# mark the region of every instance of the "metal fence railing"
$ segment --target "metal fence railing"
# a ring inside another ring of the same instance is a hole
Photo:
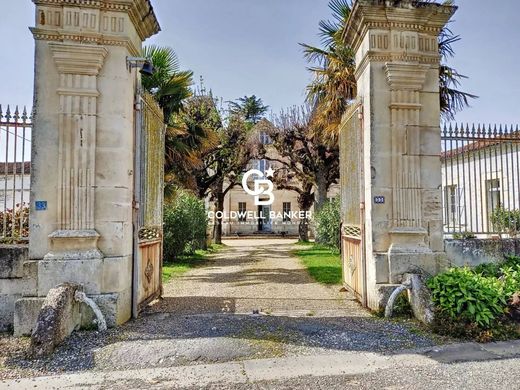
[[[442,143],[442,193],[444,233],[451,237],[464,236],[468,237],[475,236],[484,238],[494,235],[505,235],[516,236],[520,231],[520,132],[518,126],[448,125],[443,128],[441,135]]]
[[[5,112],[0,104],[0,242],[14,242],[27,240],[29,235],[29,203],[31,165],[30,161],[32,130],[32,122],[30,114],[25,108],[20,112],[17,106],[13,111],[8,105]]]

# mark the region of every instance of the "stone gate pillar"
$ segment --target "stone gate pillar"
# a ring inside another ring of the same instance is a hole
[[[17,334],[27,333],[33,321],[33,314],[50,289],[63,282],[75,282],[84,286],[85,292],[96,300],[112,325],[127,321],[131,314],[133,234],[132,217],[134,154],[134,94],[137,74],[127,68],[126,56],[140,56],[142,42],[160,29],[149,0],[33,0],[36,6],[36,25],[31,30],[35,39],[34,129],[32,143],[31,202],[29,256],[31,261],[26,265],[27,290],[25,298],[16,303],[15,324]]]
[[[403,0],[396,6],[394,1],[358,0],[353,8],[345,34],[345,39],[355,52],[358,95],[363,111],[365,225],[367,304],[375,310],[385,303],[386,295],[393,285],[401,283],[403,274],[418,268],[434,274],[438,268],[438,261],[444,250],[442,229],[440,109],[439,100],[439,70],[438,35],[455,11],[456,7]]]

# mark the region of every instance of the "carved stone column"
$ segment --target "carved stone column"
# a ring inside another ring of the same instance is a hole
[[[405,0],[398,3],[373,0],[358,0],[354,5],[345,34],[345,40],[356,53],[356,77],[358,84],[358,98],[362,105],[363,117],[364,171],[372,173],[364,178],[365,200],[364,215],[365,221],[366,273],[368,305],[376,309],[382,305],[395,284],[400,283],[405,273],[420,269],[434,274],[438,268],[438,259],[443,256],[441,192],[439,73],[438,35],[455,11],[455,7],[432,3],[428,4]]]
[[[99,235],[95,229],[95,191],[97,108],[99,93],[97,86],[97,77],[102,68],[108,51],[105,47],[52,42],[49,47],[59,75],[59,85],[57,92],[59,97],[58,140],[58,181],[56,197],[57,203],[57,230],[50,235],[51,243],[51,250],[44,259],[103,258],[97,247]]]

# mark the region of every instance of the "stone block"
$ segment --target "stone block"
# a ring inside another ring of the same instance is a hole
[[[132,256],[126,256],[124,257],[114,257],[112,258],[108,257],[103,260],[103,275],[102,294],[109,293],[121,292],[132,287]]]
[[[412,308],[415,318],[426,324],[432,323],[434,319],[434,306],[431,297],[431,292],[424,283],[426,278],[418,274],[404,274],[404,282],[410,285],[409,296],[410,304]]]
[[[98,306],[104,317],[108,327],[114,327],[123,324],[131,318],[131,289],[118,293],[89,296]],[[92,328],[96,317],[91,308],[84,304],[82,304],[81,311],[81,324],[82,328]]]
[[[423,221],[435,221],[442,220],[442,204],[441,189],[426,189],[421,191],[422,201],[422,205]]]
[[[0,294],[10,295],[14,295],[19,294],[21,295],[24,290],[24,280],[20,278],[15,278],[17,279],[0,279]]]
[[[103,259],[91,259],[89,260],[43,260],[38,263],[38,296],[46,296],[51,289],[63,283],[74,283],[83,286],[85,294],[98,294],[101,292],[103,276]]]
[[[102,169],[101,168],[97,170],[96,181],[98,189],[111,188],[117,189],[120,188],[124,188],[131,189],[133,185],[133,148],[129,149],[122,147],[120,144],[115,147],[98,147],[96,151],[96,160]]]
[[[429,245],[430,249],[434,252],[444,252],[444,243],[443,220],[432,220],[428,222]]]
[[[467,265],[473,267],[483,263],[498,262],[502,261],[505,254],[515,254],[517,245],[520,241],[520,239],[503,239],[499,240],[489,239],[474,239],[454,240],[450,239],[445,241],[446,252],[449,259],[452,264],[458,266],[463,266]]]
[[[117,188],[103,187],[96,189],[96,197],[97,201],[96,204],[95,217],[97,222],[124,222],[128,223],[132,222],[132,192],[131,187],[127,188]]]
[[[19,294],[2,294],[0,297],[0,332],[7,332],[12,330],[14,318],[15,301],[22,296]]]
[[[395,289],[401,285],[399,284],[374,284],[368,286],[367,293],[368,295],[367,304],[370,309],[375,311],[379,311],[384,310],[390,296]]]
[[[45,299],[46,298],[22,298],[15,301],[13,323],[15,337],[30,336],[36,324],[39,313]]]
[[[24,245],[0,245],[0,278],[21,278],[23,275],[23,264],[28,258],[28,246]]]
[[[440,168],[441,144],[441,131],[440,127],[420,127],[421,145],[420,151],[422,156],[428,156],[437,158],[437,162]]]
[[[50,290],[44,301],[39,313],[36,324],[31,336],[31,343],[29,351],[29,355],[35,358],[41,358],[50,355],[58,345],[60,345],[74,330],[79,329],[80,323],[80,303],[76,300],[75,295],[77,291],[81,291],[81,286],[69,283],[65,283]]]
[[[438,190],[440,194],[440,189],[442,181],[442,173],[440,157],[438,156],[423,156],[420,158],[421,170],[421,188],[426,189]]]
[[[24,289],[22,293],[23,296],[37,296],[38,276],[38,261],[28,261],[23,264],[23,271]]]
[[[435,274],[437,270],[437,266],[433,252],[427,248],[414,247],[401,247],[393,244],[388,253],[389,273],[389,281],[393,284],[401,284],[403,280],[403,275],[407,273],[422,273]]]
[[[375,280],[377,284],[389,283],[389,272],[388,257],[387,253],[374,253],[375,269]]]
[[[133,227],[131,222],[98,222],[96,227],[101,236],[98,242],[98,246],[105,256],[110,257],[131,256],[133,252]]]

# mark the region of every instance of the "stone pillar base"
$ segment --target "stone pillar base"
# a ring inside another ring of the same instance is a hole
[[[432,274],[436,271],[437,267],[434,252],[424,243],[427,236],[427,230],[419,228],[395,228],[390,231],[391,243],[388,251],[389,273],[389,282],[392,284],[402,284],[404,273],[413,273],[418,271],[418,270]]]

